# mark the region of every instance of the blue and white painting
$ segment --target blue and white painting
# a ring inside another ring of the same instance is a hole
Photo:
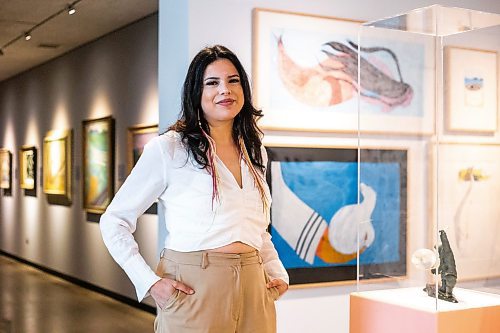
[[[346,161],[298,161],[292,158],[285,160],[275,160],[271,162],[272,210],[272,222],[271,229],[272,239],[282,261],[287,269],[356,266],[358,249],[361,254],[359,259],[361,265],[377,265],[398,264],[405,262],[404,253],[400,250],[406,246],[406,213],[406,178],[406,154],[403,160],[395,160],[365,161],[360,163],[360,196],[358,205],[358,163]]]

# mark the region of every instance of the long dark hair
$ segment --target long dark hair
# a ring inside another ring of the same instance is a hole
[[[184,82],[182,94],[182,107],[179,120],[173,125],[169,129],[180,133],[182,138],[185,143],[190,154],[201,167],[210,169],[210,160],[207,154],[210,146],[208,139],[202,132],[199,122],[206,133],[210,134],[210,129],[202,111],[201,102],[204,74],[207,66],[219,59],[227,59],[235,66],[239,75],[244,97],[244,103],[242,109],[234,120],[232,131],[233,140],[236,144],[242,138],[252,164],[262,172],[264,168],[261,150],[261,141],[262,131],[257,127],[256,122],[262,115],[262,111],[256,109],[252,104],[251,89],[247,74],[236,55],[226,47],[219,45],[215,45],[201,50],[193,59],[190,65]]]

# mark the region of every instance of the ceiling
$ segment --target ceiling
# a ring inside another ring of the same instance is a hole
[[[158,11],[158,0],[0,0],[0,64],[0,82],[61,55],[81,45],[89,42],[117,29]],[[75,3],[76,14],[68,15],[66,8],[71,3]],[[63,9],[61,14],[37,27],[38,24]],[[25,41],[24,34],[33,28],[31,40]],[[6,47],[4,46],[20,36],[20,38]]]

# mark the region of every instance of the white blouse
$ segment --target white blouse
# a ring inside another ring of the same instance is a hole
[[[288,275],[276,252],[270,236],[266,229],[269,223],[269,207],[265,210],[258,190],[251,174],[245,162],[241,160],[242,189],[232,174],[218,157],[216,161],[220,179],[219,186],[220,202],[216,200],[212,203],[212,176],[204,169],[200,169],[198,165],[188,154],[179,133],[170,131],[151,140],[145,147],[143,153],[133,170],[115,196],[100,220],[100,226],[104,242],[113,258],[124,270],[134,284],[139,302],[143,299],[152,285],[160,279],[147,264],[139,252],[138,246],[132,235],[136,228],[137,218],[157,199],[163,210],[168,233],[165,242],[165,248],[185,252],[213,249],[238,241],[249,245],[260,251],[266,271],[272,279],[277,278],[289,283]],[[265,148],[261,148],[265,166],[267,162]],[[266,184],[265,191],[271,203],[269,189]]]

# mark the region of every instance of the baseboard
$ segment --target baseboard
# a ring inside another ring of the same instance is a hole
[[[85,281],[54,270],[40,265],[4,251],[0,249],[0,255],[10,258],[24,264],[28,265],[44,272],[52,275],[89,290],[100,293],[113,299],[126,304],[147,312],[154,314],[156,314],[156,308],[146,304],[140,303],[133,299],[114,292],[108,290]]]

